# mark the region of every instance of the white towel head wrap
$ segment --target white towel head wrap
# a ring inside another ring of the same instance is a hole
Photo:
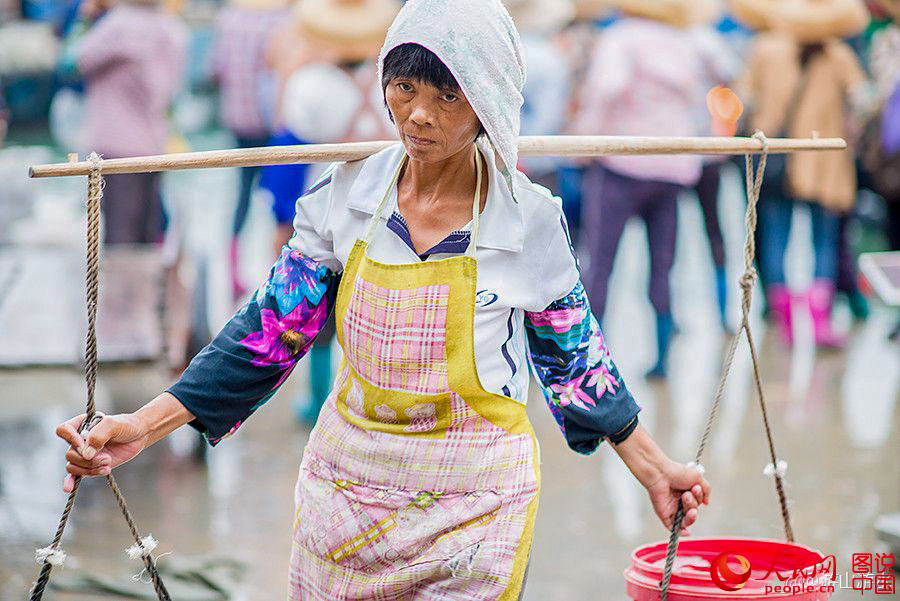
[[[435,54],[453,74],[484,128],[490,141],[502,161],[507,180],[515,172],[521,107],[523,103],[522,91],[526,73],[518,33],[509,14],[500,0],[409,0],[400,11],[389,30],[378,60],[378,76],[380,82],[385,56],[395,47],[409,43],[421,45]]]

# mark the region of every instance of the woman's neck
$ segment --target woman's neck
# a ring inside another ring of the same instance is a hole
[[[401,173],[398,188],[404,197],[418,204],[436,204],[450,200],[461,200],[471,203],[477,175],[474,159],[475,153],[472,145],[440,162],[427,163],[410,158]]]

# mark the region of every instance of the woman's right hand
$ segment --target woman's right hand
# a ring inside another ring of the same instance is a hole
[[[71,445],[65,455],[67,460],[66,470],[68,474],[65,479],[63,489],[67,494],[74,488],[74,476],[108,476],[112,469],[132,459],[150,444],[147,430],[139,418],[134,414],[124,414],[105,416],[83,437],[78,433],[86,414],[81,414],[59,425],[56,430],[57,435]]]

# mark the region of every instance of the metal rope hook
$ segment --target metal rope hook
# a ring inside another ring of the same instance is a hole
[[[102,161],[96,152],[87,157],[92,166],[88,179],[87,220],[87,252],[86,301],[88,317],[85,358],[85,373],[87,390],[86,416],[79,431],[84,434],[103,419],[103,414],[96,411],[95,398],[97,367],[96,313],[99,296],[100,212],[103,184],[101,171]],[[49,579],[52,566],[61,564],[65,557],[60,545],[64,530],[71,513],[81,480],[81,476],[75,476],[73,488],[69,495],[53,541],[49,547],[38,551],[37,557],[42,561],[41,571],[30,592],[30,601],[40,601]],[[135,522],[114,477],[110,474],[106,478],[138,547],[146,549]],[[144,550],[141,557],[160,601],[172,601],[160,577],[150,550]]]
[[[755,241],[754,234],[757,223],[757,207],[769,150],[767,138],[763,132],[758,131],[752,136],[759,141],[762,149],[758,165],[754,171],[751,155],[745,154],[745,175],[748,200],[745,217],[744,273],[740,276],[742,319],[738,330],[733,336],[727,351],[722,373],[699,446],[694,463],[699,464],[719,408],[726,384],[731,372],[741,333],[745,333],[750,351],[756,388],[772,463],[778,465],[772,433],[770,428],[760,373],[758,356],[750,325],[750,311],[753,287],[757,279],[757,273],[754,266],[755,254]],[[661,601],[666,601],[683,520],[685,514],[683,506],[679,499],[668,543],[663,578],[661,582]],[[774,478],[787,541],[793,542],[794,538],[781,474],[776,472]]]

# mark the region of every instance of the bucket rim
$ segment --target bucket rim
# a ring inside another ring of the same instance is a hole
[[[629,593],[640,591],[650,595],[654,589],[659,599],[659,585],[663,570],[660,565],[659,551],[665,552],[669,540],[664,540],[642,545],[632,550],[631,563],[622,573]],[[684,552],[691,553],[690,547],[695,547],[693,553],[709,553],[715,550],[716,543],[721,544],[723,552],[728,552],[726,547],[735,545],[735,553],[740,553],[739,545],[751,543],[755,546],[775,545],[779,547],[807,553],[821,560],[829,556],[807,545],[782,540],[747,536],[691,536],[679,541],[679,552],[684,549],[683,544],[690,545]],[[689,573],[675,575],[673,571],[673,580],[670,585],[670,593],[674,598],[691,599],[710,599],[711,589],[706,587],[713,582],[694,577]],[[741,601],[760,601],[766,599],[780,599],[786,601],[817,601],[831,597],[817,592],[809,593],[788,592],[763,594],[757,589],[750,588],[727,592],[727,597]],[[656,551],[654,561],[645,560],[643,556],[649,552]],[[711,545],[711,549],[695,548],[704,544]]]
[[[720,541],[750,542],[768,544],[774,544],[806,550],[816,554],[823,558],[828,557],[816,549],[799,543],[776,539],[763,538],[748,536],[731,536],[727,537],[717,536],[690,536],[680,540],[676,549],[676,556],[680,550],[682,543],[686,543]],[[659,546],[667,547],[668,543],[668,539],[642,545],[634,549],[631,554],[632,565],[638,564],[649,567],[651,563],[646,561],[637,555],[641,552]]]

